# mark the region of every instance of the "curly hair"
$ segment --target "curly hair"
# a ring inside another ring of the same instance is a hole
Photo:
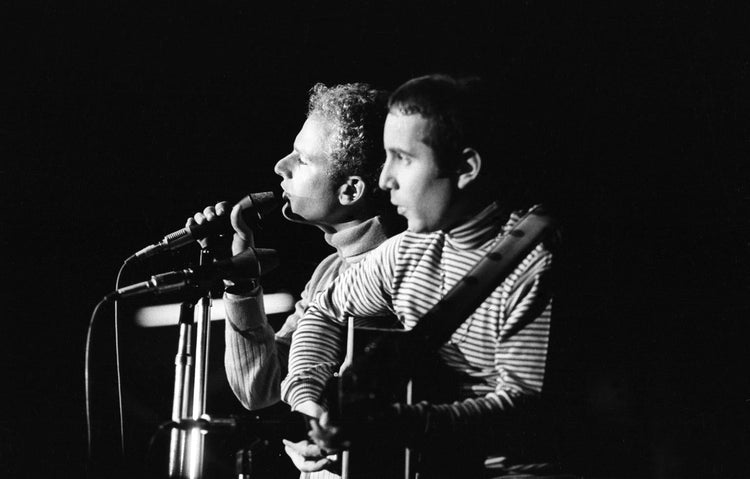
[[[383,126],[387,112],[387,92],[375,89],[365,83],[357,83],[343,84],[329,87],[319,82],[311,88],[307,116],[319,116],[330,122],[335,128],[330,141],[331,155],[330,176],[336,182],[341,182],[348,176],[356,175],[362,177],[367,187],[366,195],[374,200],[383,200],[384,194],[378,187],[378,180],[384,161],[384,151],[382,139]]]

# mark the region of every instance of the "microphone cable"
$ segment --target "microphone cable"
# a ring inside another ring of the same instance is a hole
[[[87,330],[85,349],[84,379],[85,393],[85,414],[87,434],[87,448],[89,463],[92,458],[92,432],[90,365],[91,346],[94,324],[98,315],[100,307],[107,302],[107,298],[103,298],[96,305],[92,313]],[[115,299],[114,304],[114,325],[115,345],[116,377],[118,396],[118,409],[120,450],[123,460],[125,456],[124,427],[123,414],[119,341],[119,326],[118,303]],[[125,260],[119,268],[115,283],[115,289],[119,288],[120,280],[125,267],[136,255],[132,255]]]
[[[120,435],[120,446],[122,459],[125,460],[125,446],[124,423],[121,371],[119,339],[119,301],[114,300],[114,327],[115,345],[116,377],[118,400],[119,429]],[[115,290],[119,289],[122,273],[126,265],[135,258],[135,255],[130,255],[122,264],[118,271],[115,283]]]
[[[106,302],[106,299],[102,299],[95,306],[90,319],[86,338],[85,349],[84,379],[85,393],[85,414],[87,434],[87,445],[88,459],[90,464],[92,457],[92,434],[91,415],[90,392],[89,366],[90,360],[90,351],[91,337],[94,323],[100,307]]]

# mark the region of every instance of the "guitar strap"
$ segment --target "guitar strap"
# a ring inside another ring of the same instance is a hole
[[[533,249],[554,231],[555,223],[552,217],[541,207],[537,206],[524,215],[511,229],[424,317],[410,331],[394,331],[398,336],[415,346],[403,349],[413,356],[400,364],[400,372],[410,375],[408,369],[415,366],[418,358],[427,356],[423,353],[436,352],[450,337],[453,333],[481,304],[485,299],[518,265]],[[360,363],[354,362],[355,330],[365,331],[371,328],[354,328],[354,318],[349,317],[347,331],[347,346],[346,357],[339,373],[339,378],[364,364],[383,364],[382,346],[395,338],[385,334],[376,338],[364,349],[365,355]],[[349,451],[342,451],[342,479],[349,479]],[[405,449],[404,477],[411,478],[411,450]],[[407,403],[411,403],[411,380],[406,389]],[[355,377],[362,378],[363,375],[355,373]],[[386,359],[392,355],[385,353]]]
[[[554,231],[555,221],[541,206],[537,206],[524,215],[502,239],[481,259],[477,263],[418,323],[409,333],[412,337],[423,344],[429,351],[436,351],[449,340],[454,331],[477,309],[491,292],[500,284],[537,245],[543,241]]]
[[[339,376],[352,369],[361,371],[381,367],[388,362],[394,351],[387,346],[395,341],[410,345],[400,348],[399,354],[404,355],[398,367],[399,372],[406,376],[412,375],[411,367],[416,367],[420,359],[434,353],[449,340],[454,331],[472,314],[500,283],[508,277],[518,265],[534,248],[555,230],[555,220],[538,205],[524,215],[456,285],[434,306],[429,310],[411,330],[389,331],[354,326],[354,318],[349,318],[347,330],[347,348],[346,357],[339,372]],[[359,343],[364,339],[364,346],[357,347],[365,353],[354,362],[354,343]]]

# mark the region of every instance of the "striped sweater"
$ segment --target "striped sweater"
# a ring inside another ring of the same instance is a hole
[[[411,329],[491,248],[519,219],[519,214],[504,215],[495,203],[470,220],[452,230],[421,234],[405,232],[388,240],[365,259],[342,274],[328,289],[317,296],[300,320],[292,341],[289,362],[289,372],[281,387],[282,398],[293,407],[307,400],[319,402],[325,383],[338,368],[344,341],[341,324],[347,316],[381,316],[394,313],[406,329]],[[544,383],[552,301],[550,283],[552,255],[543,245],[538,245],[457,330],[439,352],[444,363],[463,378],[460,395],[455,402],[448,404],[421,403],[411,407],[421,414],[429,413],[432,424],[460,426],[463,430],[485,427],[493,427],[522,404],[539,397]],[[487,463],[500,464],[507,470],[509,465],[496,457]]]

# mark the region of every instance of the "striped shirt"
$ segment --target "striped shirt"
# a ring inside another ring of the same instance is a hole
[[[317,296],[300,320],[292,341],[289,362],[289,372],[281,387],[282,398],[293,407],[307,400],[319,402],[325,383],[339,367],[344,343],[342,324],[345,317],[395,315],[406,329],[411,329],[512,227],[520,218],[519,214],[504,215],[495,203],[469,221],[451,230],[419,234],[407,231],[388,240],[365,259],[342,274],[328,289]],[[512,273],[493,291],[440,349],[439,354],[445,364],[463,378],[460,396],[451,404],[430,405],[430,413],[434,422],[467,425],[487,425],[529,398],[539,397],[544,383],[550,326],[551,298],[550,283],[552,255],[541,243],[529,253]]]

